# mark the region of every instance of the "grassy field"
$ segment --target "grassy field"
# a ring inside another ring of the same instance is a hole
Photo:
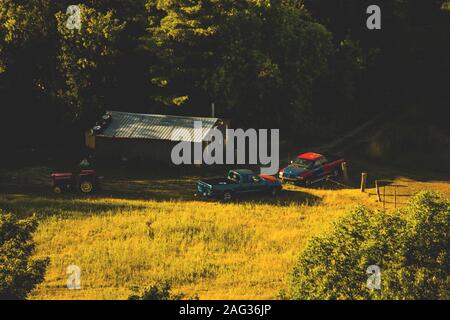
[[[175,291],[197,296],[201,299],[276,299],[280,291],[287,288],[288,276],[300,252],[310,237],[326,230],[336,220],[357,204],[363,204],[375,208],[381,208],[381,204],[376,202],[373,190],[367,195],[354,188],[337,188],[328,182],[317,188],[307,189],[289,185],[277,199],[244,199],[231,204],[197,201],[192,196],[194,185],[198,177],[196,172],[177,178],[163,177],[159,174],[137,172],[105,173],[104,190],[100,195],[89,199],[75,196],[54,197],[48,193],[48,168],[27,168],[19,170],[0,170],[0,208],[21,215],[37,214],[42,222],[35,237],[38,257],[50,257],[51,261],[45,280],[31,295],[31,299],[126,299],[131,293],[157,281],[170,280]],[[438,190],[449,197],[450,187],[448,181],[420,181],[398,176],[396,180],[406,184],[411,188],[405,193],[426,189]],[[66,268],[74,263],[82,269],[82,290],[74,291],[66,289]],[[401,204],[408,198],[404,197]]]

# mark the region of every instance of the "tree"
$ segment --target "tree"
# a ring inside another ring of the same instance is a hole
[[[296,299],[446,299],[450,298],[448,290],[450,283],[450,202],[431,192],[425,192],[419,194],[412,199],[408,207],[392,214],[382,211],[375,212],[360,206],[336,224],[333,232],[312,239],[298,261],[291,276],[291,298]],[[367,287],[367,268],[374,265],[381,269],[381,290],[372,290]]]
[[[37,133],[35,120],[39,119],[51,109],[48,99],[45,99],[50,81],[51,60],[53,55],[52,45],[47,42],[52,32],[51,25],[54,20],[50,12],[51,0],[32,0],[28,1],[16,0],[0,0],[0,92],[2,112],[2,121],[0,121],[0,134],[4,135],[16,130],[18,126]],[[16,141],[11,141],[12,146],[23,143],[16,137]],[[32,135],[28,135],[28,144],[32,139]],[[46,126],[46,122],[42,121],[41,128]]]
[[[150,35],[148,39],[147,47],[156,60],[150,71],[155,92],[155,100],[165,105],[175,105],[182,106],[191,112],[209,114],[209,104],[215,102],[222,116],[234,118],[236,125],[278,127],[294,130],[302,120],[308,119],[311,115],[312,83],[327,69],[328,57],[331,52],[331,34],[321,25],[312,20],[304,8],[293,1],[257,1],[253,0],[225,1],[210,0],[206,1],[161,1],[149,0],[147,4],[149,15]],[[280,115],[288,111],[291,121],[287,122]],[[265,116],[269,113],[271,118]]]
[[[0,56],[0,66],[3,66],[0,73],[6,71],[7,61],[14,58],[13,55],[7,55],[7,51],[14,51],[14,49],[21,48],[37,37],[45,37],[49,31],[48,15],[50,4],[50,0],[34,0],[28,1],[6,0],[0,0],[0,52],[3,52],[3,57]]]
[[[214,0],[200,1],[164,1],[148,0],[146,6],[148,16],[149,34],[146,38],[146,47],[153,58],[150,68],[151,83],[153,87],[153,100],[163,106],[181,106],[196,100],[196,96],[202,96],[202,86],[206,76],[211,67],[215,52],[212,47],[213,36],[217,31],[220,13],[222,8],[221,1]]]
[[[237,11],[227,17],[224,29],[220,34],[219,42],[227,45],[220,49],[223,54],[218,65],[207,83],[208,89],[227,111],[227,115],[231,115],[238,119],[250,119],[242,125],[271,128],[272,127],[283,128],[285,134],[296,132],[307,131],[314,114],[312,107],[312,89],[315,82],[327,69],[330,56],[332,52],[331,34],[321,25],[313,21],[305,9],[289,3],[274,1],[267,1],[260,4],[248,2],[248,9]],[[285,121],[288,114],[290,121]]]
[[[105,13],[99,12],[92,8],[80,4],[81,18],[81,29],[68,29],[66,25],[69,16],[64,13],[57,13],[59,42],[60,46],[58,58],[59,64],[58,68],[61,73],[65,86],[59,89],[57,94],[66,108],[65,117],[68,122],[75,122],[79,124],[82,130],[93,122],[104,110],[107,104],[107,93],[114,88],[114,60],[118,54],[117,43],[125,25],[115,18],[112,9]]]
[[[186,295],[182,293],[176,294],[172,294],[172,287],[169,281],[162,281],[149,286],[142,291],[142,293],[138,294],[131,295],[127,300],[159,300],[163,301],[174,300],[198,300],[198,297],[194,296],[195,297],[186,297]]]
[[[349,39],[358,43],[363,50],[366,60],[373,61],[364,73],[358,89],[359,95],[366,98],[358,101],[359,105],[366,108],[359,113],[373,112],[374,106],[380,113],[384,107],[392,115],[417,114],[418,123],[423,124],[423,120],[428,119],[435,123],[441,122],[446,109],[449,93],[445,86],[449,80],[450,60],[449,55],[450,33],[449,22],[450,14],[441,9],[444,0],[379,0],[375,1],[363,0],[304,0],[306,6],[316,20],[324,24],[333,34],[336,43]],[[382,13],[382,29],[375,32],[367,29],[365,21],[367,7],[374,4],[380,5]]]
[[[14,215],[0,211],[0,300],[9,299],[25,299],[30,292],[35,288],[35,286],[44,280],[45,271],[49,262],[48,259],[33,259],[32,256],[34,252],[35,244],[31,238],[37,227],[37,220],[33,217],[28,219],[18,220]]]
[[[324,132],[326,136],[333,132],[337,133],[342,132],[355,125],[361,119],[365,119],[371,112],[370,106],[371,96],[367,95],[368,91],[364,86],[364,77],[367,73],[367,69],[372,63],[369,54],[363,51],[358,42],[348,38],[341,41],[334,47],[329,59],[329,68],[319,78],[314,84],[313,89],[313,97],[312,106],[316,121],[323,127],[324,123],[329,128],[328,132]],[[352,114],[352,117],[342,117],[342,114]],[[313,134],[317,135],[320,130],[316,130]]]

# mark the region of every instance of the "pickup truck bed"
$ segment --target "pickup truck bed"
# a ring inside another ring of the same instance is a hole
[[[274,177],[260,176],[255,174],[249,170],[235,170],[229,172],[228,178],[218,178],[202,180],[197,183],[197,191],[196,196],[211,198],[219,198],[229,202],[234,197],[241,194],[264,193],[275,195],[282,189],[281,182]]]
[[[210,186],[217,185],[228,185],[235,184],[237,183],[227,178],[214,178],[212,179],[208,179],[200,181],[200,183],[207,185],[212,185]]]

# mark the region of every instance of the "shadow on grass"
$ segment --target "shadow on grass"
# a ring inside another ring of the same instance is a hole
[[[234,202],[237,203],[247,203],[264,204],[278,206],[303,205],[314,206],[319,205],[322,200],[321,198],[312,194],[300,191],[286,190],[282,190],[278,196],[274,197],[270,195],[263,194],[259,195],[243,196],[237,198]]]
[[[350,190],[359,189],[354,181],[344,182],[343,179],[339,178],[329,178],[312,184],[311,186],[307,187],[307,189],[320,190]],[[298,185],[292,182],[285,182],[285,184],[289,184],[291,185],[305,187],[300,184]]]
[[[126,204],[92,202],[85,198],[78,198],[74,196],[48,197],[38,197],[34,195],[15,195],[12,194],[8,195],[0,196],[0,207],[2,210],[16,214],[20,216],[27,216],[34,213],[40,216],[53,216],[70,214],[75,213],[88,216],[88,215],[99,214],[109,212],[114,212],[124,210],[140,210],[146,208],[142,206]]]
[[[197,179],[190,177],[182,177],[184,178],[172,179],[145,178],[135,179],[121,178],[115,179],[107,178],[102,184],[102,190],[99,194],[103,196],[122,199],[139,200],[180,200],[191,199],[195,191],[195,186]]]
[[[102,188],[96,195],[87,198],[79,194],[75,194],[60,196],[53,196],[46,172],[39,175],[35,180],[31,180],[26,183],[16,183],[19,179],[5,183],[0,183],[0,193],[4,194],[0,199],[0,208],[16,212],[20,211],[41,213],[46,216],[73,212],[87,214],[100,213],[125,209],[143,209],[143,206],[125,205],[114,203],[108,203],[109,199],[152,201],[199,201],[194,196],[197,181],[204,178],[199,176],[202,170],[192,170],[178,177],[179,172],[150,171],[130,170],[111,171],[100,171]],[[304,205],[317,205],[322,199],[307,192],[284,190],[280,195],[274,198],[267,194],[249,195],[237,198],[235,202],[240,203],[270,204],[276,206],[288,206],[293,204]],[[220,175],[214,170],[202,172],[210,177]],[[327,188],[336,188],[335,184],[327,183]],[[100,201],[88,201],[95,198]],[[19,171],[14,173],[20,176]],[[323,184],[317,187],[323,188]]]

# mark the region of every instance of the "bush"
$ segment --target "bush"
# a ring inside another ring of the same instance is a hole
[[[131,295],[127,300],[181,300],[186,299],[186,297],[183,293],[177,294],[173,294],[172,291],[171,284],[166,281],[156,283],[148,287],[140,294]],[[191,297],[186,300],[198,300],[198,297]]]
[[[37,221],[34,217],[23,220],[18,220],[15,216],[6,213],[0,210],[0,300],[16,300],[25,299],[29,293],[38,284],[44,280],[45,271],[48,264],[48,259],[34,260],[32,258],[35,246],[32,240],[32,236],[37,227]]]
[[[356,208],[352,213],[335,224],[334,231],[326,235],[313,238],[301,256],[291,276],[290,298],[299,299],[449,299],[450,277],[450,202],[431,192],[424,192],[415,196],[407,207],[392,214],[382,211],[375,212],[363,207]],[[367,283],[369,275],[365,272],[372,264],[381,268],[381,290],[369,289]]]

